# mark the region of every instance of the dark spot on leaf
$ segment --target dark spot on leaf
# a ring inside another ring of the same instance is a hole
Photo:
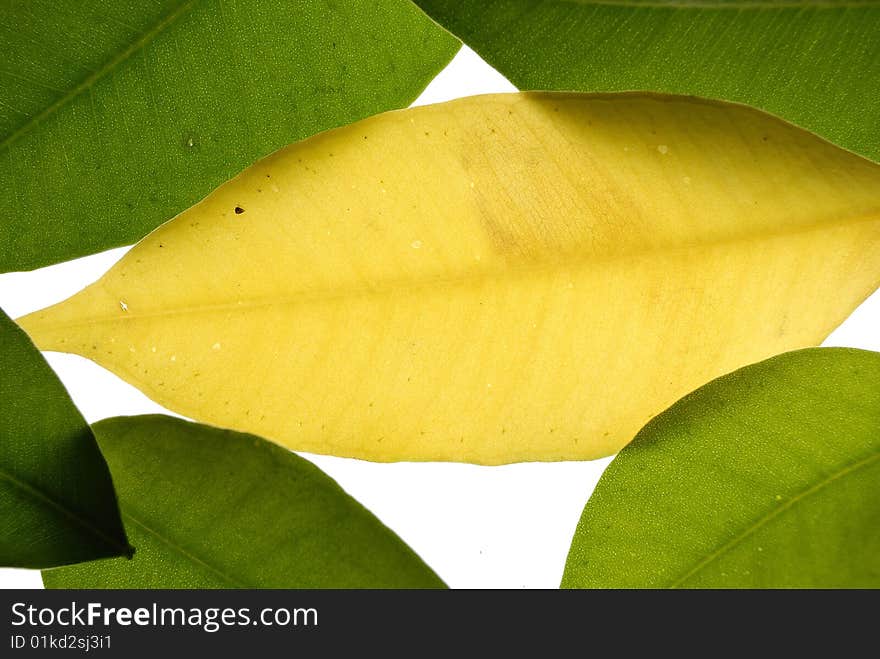
[[[244,213],[244,209],[242,207],[238,206],[237,205],[234,209],[235,214],[240,214]]]

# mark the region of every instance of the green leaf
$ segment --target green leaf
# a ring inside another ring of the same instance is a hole
[[[45,571],[42,577],[47,588],[420,588],[443,587],[443,583],[408,546],[315,466],[290,452],[257,437],[160,416],[143,416],[103,420],[93,427],[117,482],[125,524],[137,552],[132,561],[104,561]]]
[[[688,94],[745,103],[785,118],[863,156],[880,161],[880,0],[699,0],[415,0],[429,15],[460,37],[519,88],[582,91],[616,91],[641,90]]]
[[[259,0],[236,2],[217,0],[167,0],[133,3],[126,0],[0,0],[0,187],[4,192],[4,218],[0,226],[0,271],[33,268],[133,242],[189,206],[254,161],[290,142],[382,111],[408,105],[459,48],[458,42],[432,23],[407,0],[374,0],[366,2]]]
[[[109,472],[91,430],[74,405],[63,386],[25,334],[0,310],[0,495],[0,566],[43,568],[99,558],[130,554]]]
[[[792,352],[737,370],[691,393],[648,424],[608,467],[587,505],[577,528],[562,581],[562,587],[880,587],[880,354],[852,349],[817,349]]]

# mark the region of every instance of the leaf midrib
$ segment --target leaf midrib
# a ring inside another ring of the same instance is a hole
[[[172,539],[149,526],[147,524],[133,516],[130,512],[123,510],[121,515],[142,530],[155,538],[170,548],[177,553],[201,567],[207,570],[222,580],[237,588],[248,588],[249,586],[231,577],[221,569],[216,567],[180,546]]]
[[[83,93],[89,90],[95,84],[153,41],[157,36],[187,13],[197,4],[200,0],[187,0],[165,16],[126,48],[106,62],[103,66],[92,73],[82,81],[56,100],[42,111],[33,116],[6,137],[0,143],[0,152],[4,151],[37,126]]]
[[[121,314],[95,315],[72,321],[42,323],[37,316],[51,309],[38,311],[16,320],[28,326],[26,319],[30,319],[43,330],[80,327],[109,322],[129,322],[152,318],[250,310],[275,306],[302,304],[309,301],[327,301],[372,295],[394,294],[404,290],[415,293],[429,288],[462,286],[475,281],[517,276],[528,276],[572,266],[572,262],[586,262],[590,266],[633,259],[635,256],[647,257],[659,254],[674,254],[696,249],[710,248],[798,235],[844,226],[880,221],[880,209],[863,214],[854,215],[841,220],[820,222],[810,225],[779,229],[774,227],[746,235],[741,234],[710,241],[641,250],[628,250],[602,258],[591,255],[589,259],[582,256],[568,259],[536,261],[528,266],[505,269],[483,270],[456,277],[436,277],[408,284],[395,279],[383,282],[381,287],[348,288],[338,291],[323,289],[312,291],[301,291],[289,296],[277,296],[269,299],[261,298],[245,301],[227,301],[211,304],[182,306],[145,312],[128,310]],[[66,305],[66,300],[55,306]],[[100,280],[92,286],[100,286]]]
[[[3,478],[49,509],[60,513],[71,520],[77,525],[85,529],[101,539],[111,547],[118,549],[121,554],[130,555],[131,547],[122,544],[88,519],[84,517],[74,510],[66,506],[39,488],[19,479],[4,469],[0,467],[0,478]]]
[[[668,588],[677,588],[681,586],[688,580],[729,552],[763,527],[781,515],[788,512],[806,499],[834,483],[854,473],[880,459],[880,450],[873,454],[855,463],[847,465],[827,476],[822,480],[796,494],[783,504],[775,508],[755,521],[713,552],[699,561],[668,586]]]

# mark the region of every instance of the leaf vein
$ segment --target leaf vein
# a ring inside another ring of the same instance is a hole
[[[245,588],[249,586],[231,577],[222,570],[214,566],[188,551],[163,534],[150,527],[124,510],[121,515],[144,531],[194,563],[204,568],[224,581],[237,588]]]
[[[46,507],[61,513],[72,521],[100,538],[111,546],[117,548],[123,553],[130,554],[131,548],[120,543],[88,519],[63,504],[39,488],[21,480],[0,467],[0,476],[38,501]]]
[[[164,17],[160,21],[124,50],[86,78],[63,96],[58,99],[10,134],[0,142],[0,151],[5,150],[29,132],[46,119],[54,114],[74,99],[92,88],[96,83],[149,44],[163,31],[187,13],[197,4],[200,0],[188,0]]]
[[[430,287],[443,287],[460,286],[485,281],[504,276],[504,270],[479,270],[452,276],[438,276],[414,282],[391,280],[337,290],[322,289],[297,291],[283,297],[276,295],[268,297],[181,306],[144,311],[130,308],[121,316],[115,306],[113,315],[93,315],[86,318],[71,321],[67,320],[39,325],[42,330],[79,327],[105,322],[131,322],[144,319],[216,312],[245,311],[260,308],[299,304],[317,300],[326,301],[373,295],[393,294],[404,290],[411,291],[423,290]],[[728,236],[705,242],[666,246],[647,250],[631,250],[599,258],[594,255],[589,256],[589,265],[632,259],[635,254],[644,256],[662,253],[676,254],[695,249],[704,249],[797,235],[846,225],[880,221],[880,209],[840,220],[820,222],[811,225],[778,229],[772,228],[747,235]],[[529,275],[553,270],[561,266],[573,267],[573,262],[583,262],[583,258],[575,258],[567,261],[538,262],[517,268],[516,274]],[[24,317],[39,322],[39,311]],[[20,323],[24,320],[20,318],[16,321]]]
[[[848,465],[833,473],[818,483],[798,493],[787,501],[753,523],[715,551],[702,559],[671,584],[668,588],[678,588],[689,579],[741,543],[771,521],[791,509],[797,504],[833,483],[867,466],[880,459],[880,452],[852,464]]]

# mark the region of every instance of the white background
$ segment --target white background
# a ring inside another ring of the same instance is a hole
[[[557,588],[571,538],[583,507],[608,461],[520,464],[496,467],[440,463],[406,463],[384,464],[306,454],[313,461],[413,547],[452,588]],[[122,248],[28,273],[0,274],[0,306],[13,318],[64,299],[100,277],[128,248]],[[169,412],[102,368],[78,356],[45,353],[89,423],[111,416]],[[465,46],[449,65],[430,85],[414,104],[434,103],[472,94],[514,91],[514,87]],[[880,293],[873,294],[823,345],[848,346],[880,351]],[[42,587],[38,571],[0,568],[0,588]]]

